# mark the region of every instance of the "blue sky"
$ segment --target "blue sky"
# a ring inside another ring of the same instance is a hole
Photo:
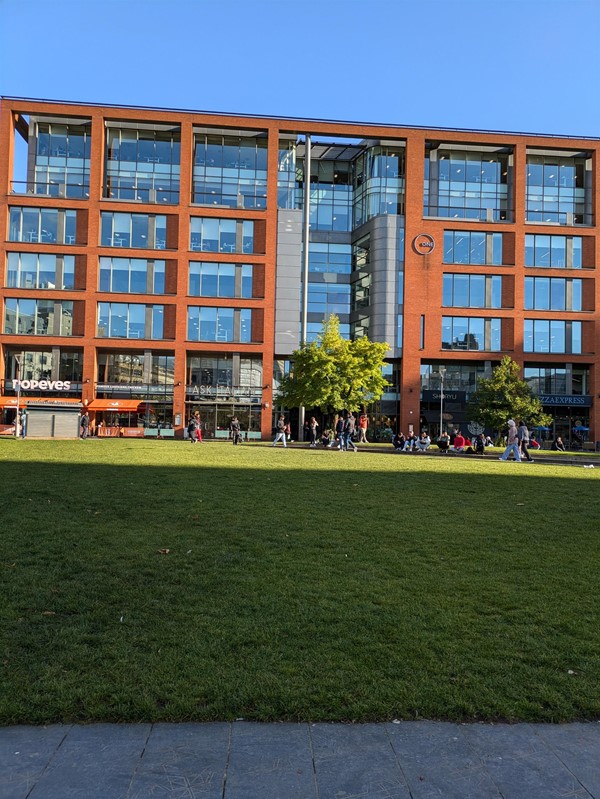
[[[600,0],[300,0],[294,3],[289,0],[0,0],[0,94],[64,100],[413,125],[600,136]]]

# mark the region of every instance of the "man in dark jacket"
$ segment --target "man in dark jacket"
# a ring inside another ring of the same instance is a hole
[[[356,421],[354,416],[352,413],[348,413],[344,421],[344,447],[347,451],[351,446],[354,452],[358,451],[353,439],[355,431]]]
[[[230,432],[234,445],[238,445],[240,438],[241,427],[237,416],[234,416],[230,424]]]

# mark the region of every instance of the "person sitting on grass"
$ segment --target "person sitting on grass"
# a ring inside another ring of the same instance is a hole
[[[481,433],[476,437],[475,444],[475,454],[481,455],[485,455],[485,436]]]
[[[417,444],[418,438],[415,433],[409,433],[405,443],[404,450],[406,452],[415,450]]]
[[[535,434],[531,434],[529,445],[530,449],[535,449],[537,450],[541,448],[541,446],[539,442],[538,442]]]
[[[426,431],[423,431],[420,436],[416,443],[416,449],[417,453],[426,453],[431,444],[431,440],[429,436]]]
[[[466,444],[465,439],[460,430],[455,433],[453,446],[453,450],[458,453],[463,452],[465,449]]]
[[[554,451],[558,451],[565,452],[566,450],[563,442],[561,437],[557,436],[554,440],[552,444],[551,449]]]
[[[450,444],[450,438],[447,431],[442,431],[437,441],[437,445],[439,450],[442,454],[447,454]]]
[[[393,435],[392,444],[395,450],[403,451],[406,441],[405,436],[404,436],[403,432],[400,432]]]

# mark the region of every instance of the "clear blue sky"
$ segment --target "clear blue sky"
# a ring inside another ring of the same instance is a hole
[[[0,95],[285,116],[592,136],[600,136],[600,0],[297,0],[0,0]]]

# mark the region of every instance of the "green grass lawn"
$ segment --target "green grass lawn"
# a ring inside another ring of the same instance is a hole
[[[598,501],[600,471],[575,466],[499,463],[496,456],[483,460],[297,449],[149,441],[7,441],[0,441],[1,540],[0,551],[0,723],[246,719],[275,720],[383,720],[398,718],[564,720],[600,717],[600,505]]]

